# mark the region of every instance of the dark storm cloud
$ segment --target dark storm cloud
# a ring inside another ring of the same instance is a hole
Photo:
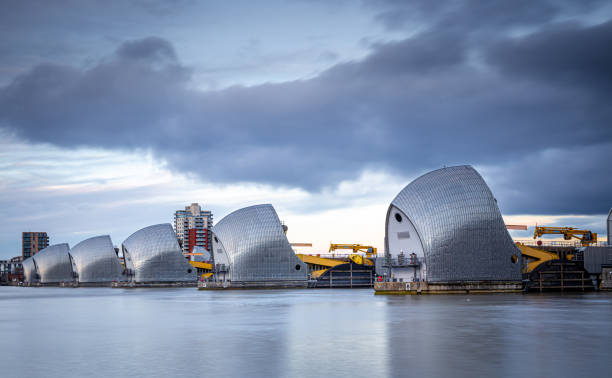
[[[176,61],[177,58],[176,53],[171,43],[161,38],[155,37],[150,37],[144,39],[126,42],[120,46],[117,51],[117,55],[123,58],[141,60],[139,59],[147,60],[162,61],[167,60],[172,61]]]
[[[111,147],[115,146],[143,147],[152,142],[145,134],[159,128],[170,117],[181,108],[178,104],[186,93],[185,86],[191,72],[172,60],[172,48],[166,40],[150,39],[126,43],[119,48],[115,56],[86,70],[51,64],[40,65],[16,79],[0,93],[1,113],[11,124],[18,125],[17,131],[31,140],[51,142],[62,146],[85,145]]]
[[[537,80],[541,80],[563,84],[584,86],[587,90],[599,89],[607,91],[612,90],[612,20],[602,24],[587,28],[583,28],[575,24],[560,24],[545,29],[540,32],[521,38],[501,42],[492,47],[488,53],[488,58],[493,65],[505,73]]]
[[[612,199],[607,190],[612,184],[605,161],[611,161],[612,105],[596,80],[588,80],[610,57],[600,50],[609,37],[609,25],[579,26],[553,23],[518,39],[498,34],[481,48],[455,29],[431,27],[402,41],[375,44],[364,60],[338,64],[313,79],[247,87],[236,86],[215,92],[192,89],[191,70],[182,65],[169,41],[156,37],[122,43],[115,54],[85,68],[41,64],[0,90],[0,116],[6,126],[30,141],[44,141],[67,147],[86,145],[109,148],[149,148],[179,171],[196,174],[206,180],[263,182],[317,190],[357,176],[364,169],[385,170],[408,177],[444,165],[468,163],[485,167],[485,173],[506,213],[601,213]],[[556,11],[535,10],[531,16],[516,17],[526,24],[552,19]],[[589,188],[581,191],[573,180],[588,170]],[[500,16],[499,24],[515,24],[510,16]],[[481,66],[472,62],[472,54],[483,57]],[[563,169],[565,161],[571,161],[571,173]]]
[[[400,41],[376,44],[372,45],[372,53],[362,61],[354,65],[359,70],[351,71],[347,65],[338,66],[336,70],[329,70],[333,73],[344,71],[353,75],[364,75],[368,76],[382,73],[386,75],[407,74],[430,74],[436,71],[461,64],[466,56],[466,47],[463,39],[459,36],[443,32],[424,32],[418,36]]]
[[[491,170],[484,168],[482,173],[487,177],[494,193],[499,200],[500,208],[504,214],[529,213],[544,214],[605,214],[612,206],[612,196],[609,191],[612,186],[612,177],[610,173],[610,163],[612,143],[608,142],[584,147],[569,147],[562,149],[546,149],[523,157],[517,156],[503,165]]]
[[[585,14],[601,6],[606,1],[600,0],[584,1],[562,0],[538,0],[491,1],[469,0],[460,1],[448,0],[431,1],[425,0],[379,0],[374,3],[377,9],[382,9],[375,18],[391,30],[399,30],[419,24],[426,20],[428,24],[434,24],[436,28],[454,32],[465,33],[469,31],[488,29],[493,29],[493,33],[486,33],[486,37],[493,37],[508,28],[526,26],[540,25],[554,20],[558,17]]]

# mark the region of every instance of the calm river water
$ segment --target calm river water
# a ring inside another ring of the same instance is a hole
[[[560,295],[492,295],[412,296],[398,297],[374,296],[371,290],[291,290],[199,292],[195,288],[177,289],[38,288],[0,287],[0,377],[75,377],[407,377],[612,377],[612,294]]]

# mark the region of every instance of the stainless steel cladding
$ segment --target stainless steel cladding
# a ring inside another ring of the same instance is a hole
[[[122,277],[123,268],[115,252],[110,236],[105,235],[89,238],[79,243],[70,250],[70,254],[72,258],[78,277],[78,281],[84,283],[94,283],[120,281],[124,278]]]
[[[33,257],[37,266],[40,277],[40,282],[44,284],[49,283],[72,282],[75,280],[71,259],[69,253],[69,248],[68,244],[64,243],[50,246],[40,251]]]
[[[215,236],[213,231],[212,236],[213,260],[215,265],[214,270],[215,271],[214,276],[215,281],[222,282],[231,281],[230,263],[230,259],[221,242],[217,236]]]
[[[486,183],[477,171],[470,166],[456,166],[433,171],[416,179],[408,185],[396,196],[388,210],[386,230],[386,250],[388,258],[392,258],[403,252],[408,258],[414,249],[416,265],[424,264],[423,280],[431,282],[484,281],[521,281],[520,260],[520,251],[514,244],[507,230],[496,201]],[[408,240],[412,240],[411,249],[400,251]],[[402,228],[396,225],[404,221]]]
[[[610,209],[610,211],[608,214],[608,228],[607,232],[608,238],[608,245],[612,245],[612,209]]]
[[[197,277],[194,268],[189,264],[183,255],[172,226],[168,223],[150,226],[135,232],[123,242],[122,248],[128,275],[133,282],[174,282],[195,281]]]
[[[229,268],[232,281],[245,282],[279,281],[307,281],[307,267],[294,253],[286,237],[279,219],[272,205],[264,204],[244,208],[233,212],[222,219],[213,229],[214,236],[221,242],[229,261]]]
[[[39,276],[36,268],[36,264],[32,256],[29,258],[25,259],[22,263],[23,268],[24,272],[24,281],[30,283],[34,283],[39,281]]]
[[[603,267],[612,266],[612,246],[599,247],[595,246],[589,246],[581,248],[583,252],[583,258],[584,268],[591,274],[601,274]]]

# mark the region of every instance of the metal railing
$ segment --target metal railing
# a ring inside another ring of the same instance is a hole
[[[424,261],[422,257],[416,256],[413,258],[409,255],[403,258],[386,256],[382,258],[382,266],[387,267],[389,266],[394,267],[414,267],[422,265]]]
[[[557,240],[535,239],[514,239],[514,243],[520,243],[527,246],[542,246],[565,247],[582,247],[581,242],[577,240],[575,241]],[[596,243],[591,243],[590,246],[597,246],[599,247],[608,246],[607,241],[599,241]]]
[[[307,255],[317,257],[333,259],[348,259],[353,253],[349,254],[343,253],[342,254],[336,253],[302,253],[303,255]],[[365,253],[359,252],[361,253],[355,253],[365,257]],[[378,257],[382,257],[384,255],[379,255]],[[374,255],[373,258],[377,257],[377,255]]]

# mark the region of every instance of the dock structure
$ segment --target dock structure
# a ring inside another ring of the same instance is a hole
[[[612,291],[612,267],[607,267],[602,269],[601,280],[601,284],[600,286],[601,290],[610,291]]]
[[[352,255],[327,257],[322,257],[318,255],[298,254],[297,256],[308,266],[309,282],[308,286],[312,288],[348,288],[373,287],[375,279],[374,264],[372,260],[356,254]]]
[[[483,281],[477,281],[473,282],[467,281],[461,281],[459,282],[437,282],[433,283],[423,282],[378,282],[374,283],[375,295],[408,295],[431,294],[476,294],[480,293],[484,294],[489,293],[522,293],[522,283],[513,281],[507,282],[493,281],[489,282]]]
[[[313,275],[309,286],[315,288],[350,288],[373,287],[375,279],[374,267],[361,265],[350,261],[330,268],[325,270],[319,275]]]
[[[570,245],[566,243],[560,244],[555,242],[547,243],[540,242],[530,246],[526,241],[516,242],[522,253],[524,291],[529,292],[547,292],[556,291],[560,292],[571,291],[584,292],[602,290],[606,290],[609,279],[606,275],[606,269],[612,268],[612,247],[604,245],[584,246],[580,244]]]

